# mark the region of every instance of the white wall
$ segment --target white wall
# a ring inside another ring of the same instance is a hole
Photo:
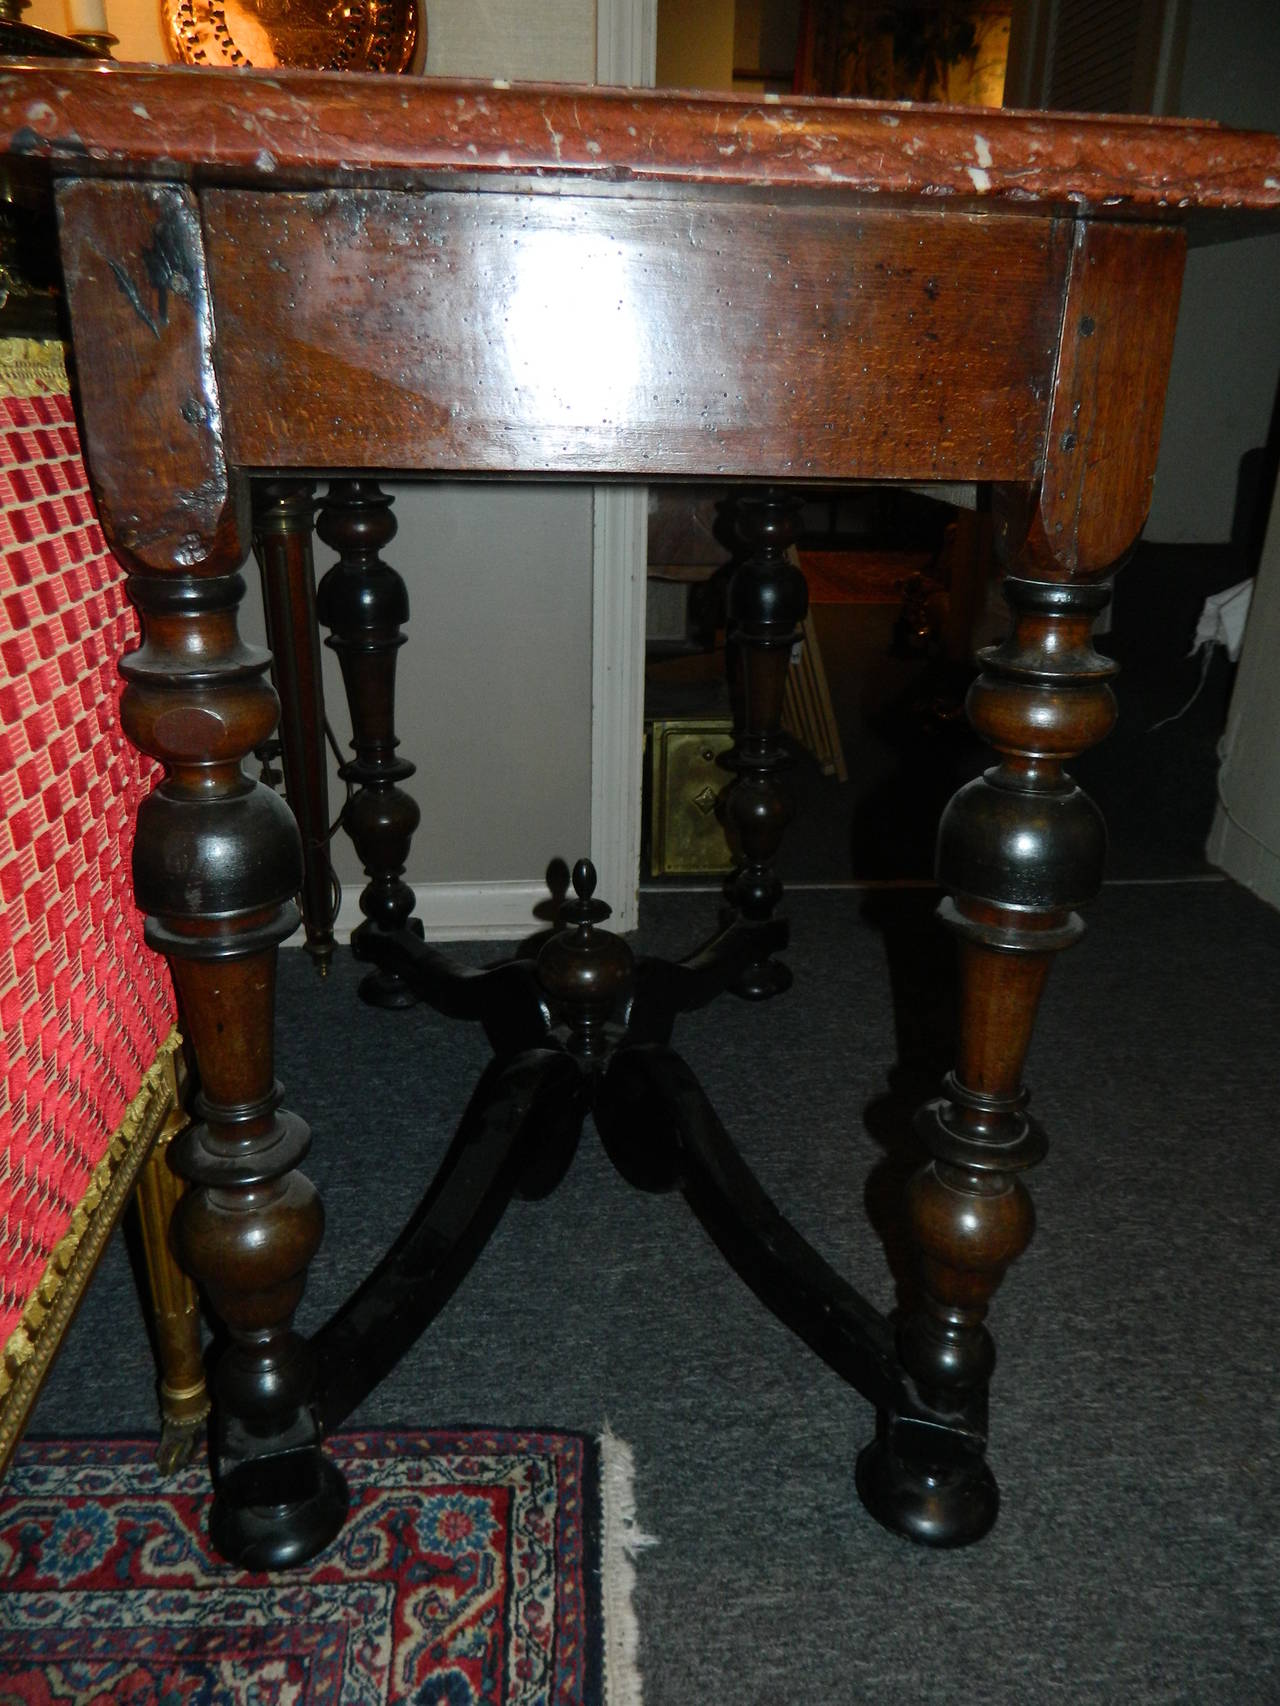
[[[1166,407],[1164,432],[1146,538],[1160,542],[1224,542],[1231,537],[1239,462],[1246,453],[1266,442],[1280,366],[1280,238],[1274,235],[1190,251]],[[1177,111],[1186,116],[1210,118],[1238,127],[1280,131],[1280,4],[1275,0],[1189,0],[1185,53]]]

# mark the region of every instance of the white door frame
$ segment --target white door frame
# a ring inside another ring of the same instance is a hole
[[[647,487],[630,485],[599,485],[593,489],[591,781],[590,786],[590,843],[601,895],[613,906],[612,927],[623,932],[637,925],[643,747],[643,686],[647,549]],[[656,62],[656,0],[597,0],[597,83],[652,88]]]

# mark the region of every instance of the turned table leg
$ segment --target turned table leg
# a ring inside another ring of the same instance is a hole
[[[133,576],[129,591],[143,618],[144,644],[121,664],[128,683],[122,706],[123,727],[137,745],[166,764],[166,777],[140,808],[134,860],[135,890],[147,915],[147,943],[167,955],[200,1074],[194,1124],[171,1145],[171,1164],[194,1185],[178,1206],[173,1241],[184,1266],[202,1283],[230,1338],[217,1370],[216,1495],[210,1529],[221,1553],[247,1567],[275,1567],[309,1557],[336,1533],[347,1508],[342,1480],[318,1451],[318,1427],[310,1406],[315,1374],[311,1353],[291,1324],[324,1224],[319,1198],[297,1167],[310,1144],[306,1124],[279,1108],[282,1091],[274,1076],[273,1017],[277,947],[296,926],[300,859],[297,829],[282,799],[243,773],[242,760],[273,728],[277,702],[265,678],[269,659],[240,642],[234,615],[244,587],[240,576]],[[194,655],[201,660],[197,672],[183,666]]]
[[[768,490],[739,498],[734,509],[735,527],[746,553],[734,571],[728,594],[728,660],[736,742],[729,761],[736,774],[726,800],[725,817],[731,845],[740,862],[726,892],[741,917],[753,922],[769,920],[782,897],[782,884],[772,865],[794,808],[780,773],[790,760],[781,733],[784,691],[791,658],[809,602],[803,574],[786,554],[797,535],[800,501],[794,494]],[[752,962],[734,986],[737,993],[749,999],[765,999],[790,987],[791,971],[776,958]]]
[[[919,1257],[921,1296],[899,1333],[900,1357],[926,1411],[967,1421],[975,1439],[986,1439],[987,1384],[996,1357],[985,1319],[992,1294],[1031,1236],[1034,1211],[1020,1175],[1044,1154],[1044,1136],[1027,1114],[1022,1075],[1037,1007],[1052,958],[1083,932],[1076,909],[1101,883],[1106,836],[1099,811],[1066,772],[1065,763],[1108,733],[1116,713],[1108,681],[1116,666],[1093,649],[1092,629],[1110,594],[1105,581],[1136,540],[1149,506],[1185,247],[1181,231],[1084,224],[1074,228],[1041,470],[1035,485],[996,484],[992,507],[1013,621],[1009,638],[981,654],[982,672],[967,698],[971,723],[996,751],[999,762],[957,794],[942,817],[938,845],[938,879],[949,892],[940,913],[959,938],[959,1056],[941,1097],[921,1110],[916,1127],[932,1158],[908,1189],[908,1218]],[[878,1438],[858,1459],[858,1488],[867,1506],[885,1525],[930,1544],[959,1544],[980,1537],[996,1518],[996,1484],[980,1452],[943,1460],[923,1430],[882,1411]]]
[[[378,556],[397,531],[390,497],[371,479],[334,480],[320,508],[317,530],[322,540],[339,553],[339,560],[322,579],[318,599],[320,621],[332,631],[327,642],[339,655],[351,718],[354,758],[343,767],[343,777],[356,786],[343,811],[342,821],[369,879],[359,901],[365,920],[353,940],[358,953],[362,937],[374,932],[394,933],[408,926],[414,903],[413,891],[403,878],[412,838],[421,818],[417,804],[400,785],[414,773],[414,765],[398,756],[394,721],[396,658],[410,610],[403,578]],[[378,967],[370,971],[360,985],[361,997],[380,1007],[405,1007],[419,998],[395,972]]]
[[[960,993],[958,1059],[940,1098],[921,1109],[916,1129],[932,1157],[908,1188],[908,1220],[920,1263],[921,1297],[899,1334],[900,1355],[923,1401],[938,1414],[962,1416],[985,1433],[987,1384],[996,1356],[985,1321],[990,1298],[1031,1237],[1034,1210],[1020,1175],[1045,1154],[1044,1135],[1027,1113],[1022,1074],[1038,1004],[1054,953],[1076,941],[1084,928],[1074,909],[1100,886],[1106,835],[1098,809],[1064,771],[1064,762],[1108,733],[1116,712],[1107,677],[1116,667],[1091,647],[1091,625],[1109,597],[1107,586],[1073,586],[1010,578],[1004,587],[1015,618],[1010,639],[983,654],[983,672],[968,695],[974,728],[997,748],[1000,762],[955,795],[939,827],[938,875],[950,894],[939,910],[959,940]],[[890,1420],[859,1461],[859,1490],[872,1512],[888,1525],[933,1544],[958,1544],[980,1537],[995,1519],[998,1502],[995,1480],[981,1457],[958,1463],[934,1461],[920,1435],[900,1440]]]
[[[345,1485],[320,1448],[312,1353],[291,1325],[324,1224],[319,1198],[297,1167],[310,1141],[303,1121],[282,1111],[274,1069],[273,1013],[277,946],[297,927],[301,858],[297,826],[282,798],[245,774],[242,760],[271,734],[279,707],[267,678],[269,655],[242,642],[236,621],[248,542],[248,493],[227,465],[221,401],[212,357],[213,323],[199,209],[192,191],[174,184],[74,179],[57,186],[67,298],[77,346],[95,352],[78,377],[93,486],[105,534],[129,569],[128,591],[141,617],[142,645],[123,660],[122,726],[136,745],[162,763],[165,775],[138,811],[133,880],[149,944],[168,958],[196,1071],[195,1122],[170,1146],[171,1163],[192,1185],[177,1210],[174,1249],[225,1324],[229,1338],[215,1375],[213,1540],[225,1557],[254,1568],[301,1562],[337,1533],[346,1510]],[[134,425],[127,451],[117,425],[123,416]]]
[[[326,974],[333,956],[334,878],[329,856],[329,810],[324,737],[325,718],[312,549],[314,484],[301,480],[277,479],[256,482],[253,489],[255,546],[260,566],[268,636],[273,656],[272,673],[281,704],[279,728],[286,797],[300,828],[304,874],[300,894],[307,950],[321,975]]]

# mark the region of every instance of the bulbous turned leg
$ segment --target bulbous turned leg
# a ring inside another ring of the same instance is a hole
[[[1114,721],[1114,702],[1106,678],[1116,667],[1091,648],[1092,623],[1108,596],[1106,587],[1009,579],[1004,587],[1015,618],[1010,639],[982,654],[983,672],[968,695],[970,721],[998,751],[999,762],[956,795],[944,815],[939,834],[938,875],[950,893],[939,914],[959,938],[960,1000],[958,1060],[940,1098],[921,1109],[916,1128],[932,1158],[909,1187],[908,1218],[920,1262],[921,1297],[899,1332],[899,1353],[923,1403],[941,1417],[964,1417],[985,1437],[987,1387],[996,1354],[985,1320],[991,1296],[1032,1235],[1034,1210],[1020,1174],[1045,1154],[1044,1134],[1028,1116],[1021,1074],[1052,955],[1077,940],[1084,927],[1074,909],[1098,890],[1106,836],[1099,811],[1064,771],[1064,761],[1103,737]],[[928,1544],[953,1545],[979,1539],[997,1517],[997,1486],[982,1456],[939,1457],[924,1430],[882,1415],[878,1437],[858,1459],[858,1488],[870,1511],[887,1526]]]
[[[412,839],[421,818],[417,804],[399,785],[414,773],[414,766],[396,755],[398,743],[394,727],[396,653],[406,639],[401,626],[408,621],[408,596],[402,577],[378,556],[397,531],[390,498],[370,479],[333,481],[320,507],[317,530],[323,541],[339,553],[339,562],[323,577],[318,594],[319,620],[332,631],[326,643],[336,651],[342,668],[352,725],[354,758],[343,767],[343,778],[356,786],[342,814],[342,824],[352,841],[369,880],[359,902],[366,921],[353,938],[356,952],[370,932],[396,933],[409,925],[414,902],[413,891],[403,879]],[[366,1001],[381,1007],[406,1007],[419,1000],[409,985],[391,970],[376,967],[362,981],[359,992]]]
[[[334,879],[329,856],[329,808],[324,742],[325,715],[320,660],[312,545],[314,485],[289,478],[257,481],[253,490],[254,541],[261,573],[273,677],[282,706],[279,727],[286,797],[296,819],[302,840],[303,878],[300,894],[307,951],[322,976],[327,974],[333,953]]]
[[[797,536],[800,500],[794,495],[769,490],[737,499],[734,524],[746,554],[732,576],[728,597],[728,661],[735,727],[735,745],[729,763],[737,774],[726,798],[725,820],[730,842],[740,862],[727,887],[726,894],[743,919],[767,922],[782,897],[782,884],[772,865],[794,807],[780,774],[790,760],[781,735],[784,690],[792,651],[809,604],[803,573],[789,561],[787,551]],[[752,962],[733,987],[747,999],[766,999],[790,987],[791,971],[776,958]]]
[[[215,1497],[210,1530],[223,1556],[246,1567],[269,1568],[302,1561],[324,1547],[341,1526],[347,1503],[342,1479],[320,1452],[310,1352],[291,1324],[324,1223],[319,1198],[297,1167],[309,1144],[306,1125],[278,1107],[282,1093],[274,1078],[273,1015],[277,946],[296,926],[300,855],[297,826],[282,799],[244,774],[241,760],[272,732],[276,699],[265,678],[269,658],[239,641],[235,617],[244,584],[238,574],[132,576],[129,590],[143,617],[144,644],[121,664],[128,683],[122,706],[123,726],[137,745],[163,761],[167,774],[139,811],[134,860],[135,891],[147,915],[147,941],[169,959],[200,1081],[195,1122],[171,1145],[172,1166],[193,1184],[177,1208],[173,1244],[183,1264],[201,1283],[230,1336],[216,1373]]]

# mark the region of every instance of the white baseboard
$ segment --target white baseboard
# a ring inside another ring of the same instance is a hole
[[[547,926],[551,919],[535,917],[534,907],[550,899],[546,884],[540,881],[412,884],[415,900],[414,915],[421,920],[428,941],[498,939],[519,940]],[[339,944],[345,945],[363,920],[358,903],[362,885],[344,884],[334,934]],[[304,936],[300,928],[283,944],[287,947],[303,946]]]

